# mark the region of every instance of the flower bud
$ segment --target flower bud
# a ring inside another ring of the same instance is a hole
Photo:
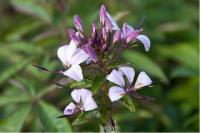
[[[91,32],[93,39],[97,34],[97,26],[95,22],[93,22],[92,25],[92,34]]]
[[[106,43],[108,38],[108,33],[106,28],[102,28],[102,38],[103,38]]]
[[[97,56],[95,51],[94,48],[92,48],[90,44],[84,44],[86,45],[82,45],[81,47],[90,57],[94,62],[97,62]]]
[[[77,44],[77,45],[81,43],[81,41],[77,34],[76,33],[73,29],[69,29],[69,31],[68,32],[71,39],[72,40]]]
[[[83,29],[82,22],[79,16],[77,15],[75,15],[74,18],[74,23],[81,37],[83,37]]]
[[[119,30],[115,31],[115,32],[113,36],[113,44],[117,42],[120,42],[121,38],[121,34],[122,34],[120,30]]]
[[[105,25],[106,15],[106,11],[107,13],[105,6],[103,4],[100,9],[100,14],[99,12],[100,16],[100,20],[102,25]]]

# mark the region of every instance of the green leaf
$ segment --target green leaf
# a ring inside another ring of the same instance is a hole
[[[31,107],[32,106],[26,105],[25,107],[25,105],[21,107],[15,111],[14,112],[14,113],[9,116],[9,117],[5,119],[1,119],[0,124],[0,131],[3,132],[17,132],[21,131],[21,129],[26,118],[30,111]]]
[[[53,106],[42,101],[39,104],[38,110],[39,116],[44,127],[45,131],[58,132],[70,132],[72,131],[71,127],[67,119],[62,118],[64,119],[56,118],[62,114],[62,113]]]
[[[13,104],[27,102],[32,100],[30,96],[28,95],[27,95],[26,91],[13,86],[11,87],[7,87],[6,90],[5,90],[1,93],[0,100],[0,107],[11,104]]]
[[[18,78],[19,81],[24,85],[25,85],[26,90],[31,97],[32,95],[32,97],[36,95],[36,90],[33,83],[31,81],[24,78]]]
[[[21,39],[22,37],[28,33],[29,33],[34,30],[42,26],[42,23],[38,21],[30,20],[31,21],[27,21],[21,24],[16,27],[10,32],[7,34],[6,39],[6,40],[11,41],[17,41]]]
[[[9,67],[1,73],[0,81],[0,85],[1,84],[7,80],[12,76],[14,75],[25,67],[30,63],[33,58],[31,58],[31,57],[27,59],[17,63]]]
[[[197,76],[197,72],[196,74],[194,70],[193,72],[191,69],[184,67],[180,66],[178,67],[173,70],[172,71],[170,74],[171,77],[173,78],[184,77],[188,77]]]
[[[166,46],[158,47],[158,50],[159,54],[160,54],[168,58],[170,58],[181,63],[186,66],[197,72],[198,72],[198,67],[199,61],[198,54],[198,50],[196,50],[193,46],[186,44],[178,44],[174,46]]]
[[[46,22],[50,23],[52,19],[50,13],[48,12],[48,8],[47,8],[40,3],[40,1],[34,0],[11,0],[11,4],[15,7],[15,9],[20,11],[20,12],[28,14],[39,17],[41,19]]]
[[[6,96],[2,96],[1,94],[0,101],[0,107],[3,106],[10,104],[12,104],[24,102],[30,101],[30,97],[29,97],[26,95],[25,95],[21,94],[23,95],[18,95]]]
[[[155,77],[159,78],[165,82],[168,82],[166,75],[164,73],[160,67],[160,66],[157,65],[154,61],[147,57],[142,54],[135,51],[128,50],[123,53],[124,58],[131,62],[133,65],[133,67],[135,67],[139,69],[139,70],[143,70]]]

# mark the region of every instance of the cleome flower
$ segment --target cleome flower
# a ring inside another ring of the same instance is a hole
[[[133,86],[134,75],[135,77],[135,72],[133,68],[131,67],[125,66],[118,68],[118,72],[117,70],[113,70],[107,77],[106,79],[113,83],[117,84],[119,86],[112,86],[109,90],[109,97],[112,102],[116,101],[122,98],[125,94],[129,94],[135,96],[135,91],[142,88],[143,87],[148,86],[152,84],[152,80],[149,77],[145,72],[140,72],[136,81],[134,85]],[[126,84],[123,76],[125,76],[128,81]]]
[[[72,40],[69,45],[64,45],[58,48],[57,53],[57,55],[58,57],[67,69],[67,70],[63,72],[63,75],[67,76],[77,81],[79,81],[83,79],[82,69],[81,68],[79,64],[83,63],[85,61],[89,58],[89,55],[83,50],[79,48],[77,48],[77,46],[73,40]]]
[[[79,111],[89,111],[93,110],[97,108],[97,104],[96,103],[92,97],[92,92],[89,90],[83,88],[81,89],[76,89],[71,92],[71,95],[76,104],[75,105],[72,101],[68,106],[67,105],[64,111],[64,115],[71,115]]]
[[[135,42],[137,40],[138,40],[144,45],[145,49],[145,51],[149,51],[150,45],[151,43],[149,38],[145,35],[140,35],[140,33],[142,30],[143,29],[139,29],[133,30],[135,29],[126,23],[124,23],[123,26],[122,30],[116,30],[114,34],[113,41],[113,43],[119,42],[120,43],[124,46],[127,46],[128,43]]]

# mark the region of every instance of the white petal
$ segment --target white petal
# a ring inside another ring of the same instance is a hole
[[[125,67],[120,67],[119,70],[120,71],[126,76],[130,84],[132,83],[135,75],[135,72],[133,68],[132,67],[124,66]]]
[[[87,97],[91,97],[92,99],[92,92],[89,90],[82,88],[83,89],[79,89],[80,93],[81,101],[84,102],[85,101]]]
[[[150,43],[151,43],[149,38],[147,36],[143,35],[138,35],[136,38],[144,45],[145,49],[145,51],[149,51],[150,47]]]
[[[69,115],[73,114],[76,107],[76,105],[75,104],[71,102],[68,106],[67,105],[64,111],[64,112],[65,115]]]
[[[109,91],[109,97],[112,102],[116,101],[123,97],[123,96],[125,93],[124,89],[120,87],[116,86],[114,86],[110,88]]]
[[[124,85],[125,87],[125,83],[123,77],[121,73],[115,70],[113,70],[107,77],[106,79],[114,83],[123,87]]]
[[[106,14],[112,25],[112,29],[115,30],[120,30],[120,29],[116,22],[108,12]]]
[[[80,103],[80,94],[81,94],[80,90],[76,89],[72,91],[71,94],[71,95],[73,99],[76,103]]]
[[[152,82],[152,81],[149,77],[145,72],[140,72],[139,76],[138,77],[134,86],[135,91],[136,90],[142,88],[142,87],[150,85]]]
[[[94,109],[97,108],[97,104],[96,103],[92,97],[87,97],[83,103],[83,107],[84,111],[89,111]]]
[[[75,52],[77,48],[76,44],[72,41],[71,41],[69,45],[64,45],[58,48],[57,53],[58,58],[61,60],[64,65],[69,66],[71,61],[72,56]]]
[[[70,67],[67,71],[63,72],[63,75],[67,76],[77,81],[81,81],[83,78],[82,70],[80,66],[78,65],[72,65],[71,68]]]
[[[83,50],[79,48],[78,47],[75,53],[74,53],[72,57],[71,62],[72,65],[76,64],[80,64],[87,60],[89,57],[89,55]]]

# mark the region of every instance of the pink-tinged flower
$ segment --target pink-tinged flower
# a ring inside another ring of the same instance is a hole
[[[89,111],[93,110],[97,108],[97,104],[96,103],[92,97],[92,92],[86,89],[82,88],[83,89],[76,89],[71,92],[71,95],[73,99],[75,102],[76,103],[71,102],[68,106],[67,105],[64,111],[64,115],[71,115],[79,111]]]
[[[83,63],[85,61],[89,58],[89,55],[83,50],[79,48],[77,48],[77,46],[73,40],[72,39],[69,45],[64,45],[60,47],[57,51],[57,55],[58,57],[65,66],[66,67],[69,69],[65,71],[64,70],[63,75],[64,75],[69,77],[80,82],[83,78],[82,70],[79,64]]]
[[[129,25],[125,23],[123,26],[122,31],[122,36],[121,40],[122,39],[127,43],[129,43],[133,41],[136,41],[136,39],[140,41],[144,46],[145,47],[145,51],[149,51],[150,45],[150,39],[145,35],[139,35],[139,33],[143,30],[134,30],[133,27],[132,27]]]
[[[108,80],[113,83],[117,84],[119,86],[114,86],[109,89],[109,96],[112,102],[116,101],[123,97],[123,95],[128,94],[134,95],[136,90],[141,89],[143,87],[148,86],[152,84],[152,80],[149,77],[145,72],[140,72],[136,81],[134,85],[132,85],[134,79],[135,73],[134,69],[132,67],[124,66],[125,67],[120,67],[118,71],[117,70],[113,70],[107,77],[107,81]],[[125,81],[123,77],[124,75],[128,81],[128,85],[125,84]]]

